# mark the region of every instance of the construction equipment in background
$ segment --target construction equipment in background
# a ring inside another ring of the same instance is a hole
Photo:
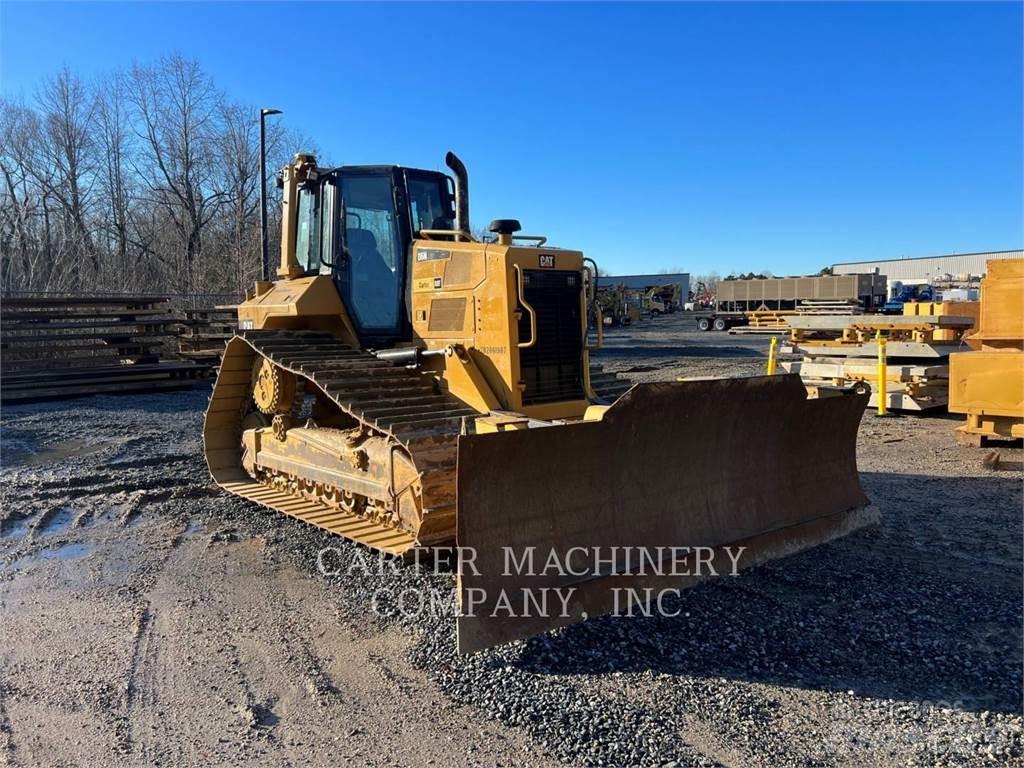
[[[633,320],[630,312],[625,289],[621,284],[605,284],[598,286],[595,299],[597,307],[599,307],[604,324],[615,327],[629,324]]]
[[[1024,258],[987,261],[987,275],[981,282],[981,308],[978,329],[968,340],[980,347],[974,351],[956,353],[950,356],[950,386],[949,411],[967,415],[966,423],[957,429],[958,440],[981,447],[988,439],[1009,439],[1024,438]]]
[[[669,305],[661,299],[657,288],[651,288],[638,294],[637,298],[641,312],[653,317],[670,312]]]
[[[301,154],[282,171],[283,206],[280,265],[277,282],[258,282],[238,308],[239,332],[227,344],[202,430],[206,457],[215,482],[228,491],[387,553],[407,556],[414,548],[456,542],[476,555],[474,568],[460,571],[459,596],[465,609],[484,588],[487,600],[457,617],[459,651],[476,650],[611,610],[613,587],[641,588],[658,579],[620,559],[582,575],[507,575],[501,563],[508,549],[521,554],[531,547],[570,562],[573,552],[613,546],[621,553],[631,548],[708,547],[720,562],[729,546],[744,547],[740,564],[748,565],[808,548],[878,520],[859,484],[855,456],[856,433],[867,397],[811,401],[795,375],[633,385],[610,374],[591,375],[590,352],[601,344],[601,329],[590,347],[587,319],[595,302],[596,266],[577,251],[547,247],[544,237],[519,235],[519,222],[503,219],[491,222],[494,242],[478,242],[470,233],[468,181],[464,165],[450,152],[446,161],[454,175],[394,166],[317,167],[314,156]],[[512,617],[492,609],[497,587],[506,592],[557,586],[578,589],[566,613]]]
[[[644,274],[606,275],[599,279],[599,286],[612,285],[622,286],[637,307],[645,314],[667,314],[683,308],[683,298],[688,295],[690,277],[688,273],[665,273]]]
[[[0,310],[0,400],[5,403],[58,399],[108,393],[151,392],[188,388],[207,373],[208,366],[190,361],[171,360],[178,319],[171,310],[168,297],[135,295],[83,296],[10,295],[3,298]]]
[[[696,285],[695,289],[689,294],[688,300],[684,305],[685,311],[699,311],[709,309],[713,307],[715,299],[714,294],[710,287],[703,281],[699,281]]]
[[[603,298],[599,298],[599,302],[603,307],[610,304],[609,313],[606,317],[606,324],[614,326],[625,325],[638,322],[643,319],[662,314],[667,311],[665,305],[658,299],[645,290],[630,288],[620,285],[599,288],[603,294]]]
[[[638,321],[645,317],[649,318],[668,313],[668,307],[660,298],[657,288],[642,289],[625,288],[626,305],[632,321]]]
[[[681,295],[681,285],[676,282],[649,287],[644,294],[644,308],[653,315],[674,313],[682,308]]]
[[[640,321],[643,317],[641,306],[641,302],[639,297],[631,296],[627,291],[626,302],[626,311],[629,323],[635,323]]]
[[[975,326],[978,312],[978,302],[905,303],[903,316],[806,314],[788,316],[785,321],[790,328],[790,345],[784,352],[802,354],[802,361],[781,363],[786,371],[800,374],[812,397],[824,390],[847,387],[871,395],[869,407],[878,407],[880,397],[877,376],[878,335],[883,333],[887,344],[886,381],[884,387],[886,409],[913,412],[932,410],[946,405],[949,395],[949,355],[962,347],[962,337]]]

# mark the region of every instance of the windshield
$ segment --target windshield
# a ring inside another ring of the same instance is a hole
[[[454,225],[451,216],[451,211],[442,190],[442,179],[436,177],[428,179],[415,178],[410,176],[407,181],[412,221],[412,228],[414,235],[422,230],[447,230],[452,229]]]

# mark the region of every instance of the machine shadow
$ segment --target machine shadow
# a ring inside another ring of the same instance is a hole
[[[863,486],[883,514],[882,526],[731,577],[716,579],[683,591],[677,600],[665,600],[666,611],[680,610],[679,616],[605,617],[529,640],[513,664],[526,671],[554,675],[652,671],[682,676],[723,677],[793,687],[853,692],[862,696],[935,703],[976,711],[1019,712],[1022,692],[1022,490],[1019,478],[968,478],[862,473]]]

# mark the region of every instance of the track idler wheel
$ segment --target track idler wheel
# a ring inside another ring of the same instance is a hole
[[[282,442],[286,441],[287,431],[292,425],[292,418],[286,414],[278,414],[273,417],[272,424],[273,434],[277,440]]]

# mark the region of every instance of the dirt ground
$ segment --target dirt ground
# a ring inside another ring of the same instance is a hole
[[[863,486],[884,517],[882,525],[805,553],[684,592],[678,618],[601,619],[473,657],[455,656],[450,617],[403,617],[385,609],[409,586],[451,591],[452,577],[418,573],[407,567],[382,576],[349,571],[359,548],[289,518],[226,495],[210,485],[202,460],[199,435],[206,390],[151,396],[106,397],[4,408],[0,425],[0,765],[729,765],[1022,765],[1022,452],[1019,446],[1001,447],[995,469],[982,461],[991,451],[958,446],[952,437],[957,418],[944,415],[863,420],[857,450]],[[767,339],[695,332],[678,314],[610,333],[598,362],[637,381],[704,375],[740,375],[763,372]],[[340,574],[323,573],[325,546]]]

